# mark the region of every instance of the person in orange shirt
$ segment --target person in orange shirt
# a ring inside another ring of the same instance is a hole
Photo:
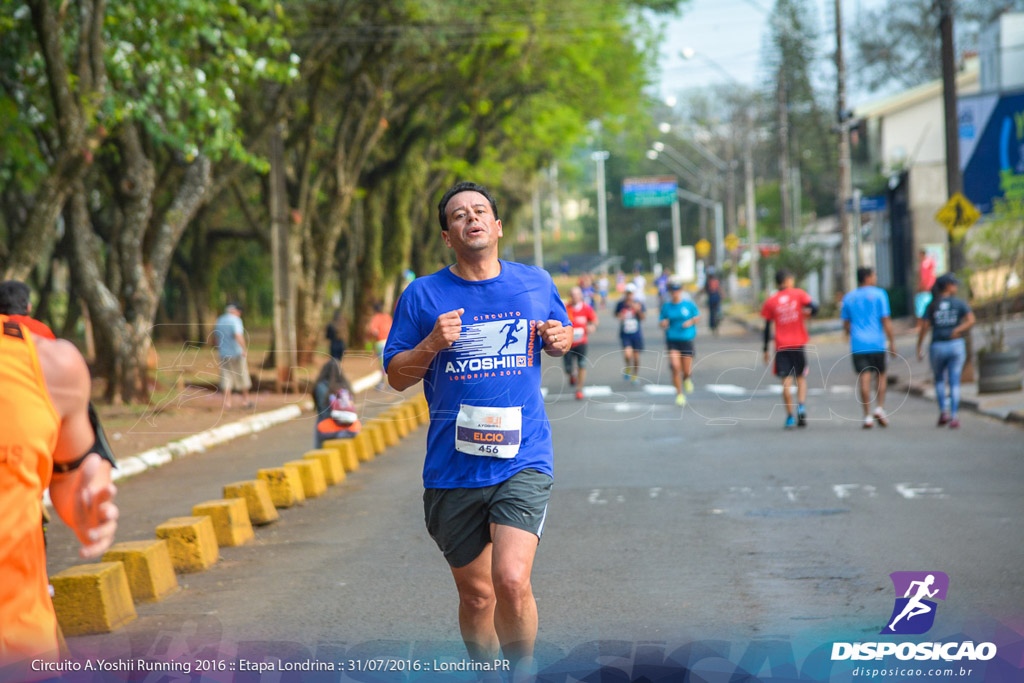
[[[386,344],[393,322],[392,316],[383,312],[383,303],[377,302],[373,305],[374,313],[366,327],[366,331],[373,343],[375,352],[382,371],[383,373],[383,355]],[[385,388],[385,382],[383,378],[378,386],[379,390]]]
[[[56,618],[49,592],[43,536],[41,496],[48,487],[55,511],[72,528],[81,543],[80,556],[85,559],[99,558],[110,545],[116,531],[118,510],[114,502],[116,490],[111,480],[113,459],[94,414],[89,409],[91,382],[86,362],[74,345],[65,340],[52,340],[33,334],[23,323],[6,315],[0,315],[0,520],[0,679],[28,680],[54,676],[31,662],[56,662],[59,657]]]

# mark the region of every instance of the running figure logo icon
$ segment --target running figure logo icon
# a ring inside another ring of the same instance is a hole
[[[949,584],[949,578],[945,573],[936,571],[924,572],[903,571],[890,574],[897,597],[888,624],[880,633],[885,634],[916,635],[925,633],[933,626],[937,605],[934,600],[945,600]]]

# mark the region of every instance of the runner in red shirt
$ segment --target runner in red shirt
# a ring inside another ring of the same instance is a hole
[[[570,379],[570,383],[576,385],[575,399],[582,400],[587,368],[587,350],[588,334],[597,329],[598,318],[593,308],[584,301],[582,287],[576,286],[571,289],[571,302],[567,309],[573,332],[573,339],[571,348],[564,356],[564,368]]]
[[[782,379],[783,394],[787,415],[784,428],[790,429],[798,425],[802,427],[806,426],[806,416],[805,403],[807,390],[806,377],[808,369],[805,350],[808,339],[804,318],[817,312],[818,308],[806,291],[794,287],[795,277],[786,270],[779,270],[774,277],[780,289],[765,302],[760,315],[766,320],[764,331],[764,359],[767,364],[770,359],[768,347],[772,322],[776,323],[776,353],[774,370],[776,375]],[[795,419],[790,389],[794,375],[797,383],[797,408]]]

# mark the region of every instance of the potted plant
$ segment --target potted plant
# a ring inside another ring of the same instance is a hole
[[[1022,386],[1021,351],[1008,345],[1006,341],[1006,320],[1012,309],[1012,303],[1024,292],[1024,199],[995,200],[993,216],[971,231],[969,250],[973,271],[971,279],[972,293],[975,299],[983,301],[979,317],[984,323],[985,345],[978,355],[978,393],[1021,390]]]

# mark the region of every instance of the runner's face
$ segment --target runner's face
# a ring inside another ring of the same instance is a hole
[[[472,252],[483,251],[494,248],[502,234],[501,221],[495,218],[489,201],[481,193],[470,191],[455,194],[449,201],[445,209],[449,227],[447,231],[442,231],[442,236],[448,246],[457,252],[463,250]]]

